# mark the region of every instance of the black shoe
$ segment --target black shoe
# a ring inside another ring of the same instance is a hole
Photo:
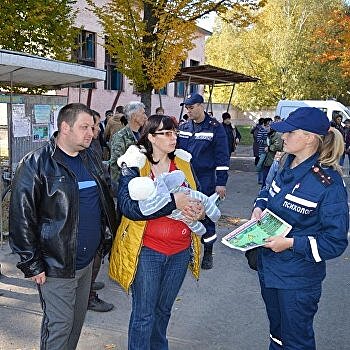
[[[212,253],[205,252],[203,256],[202,262],[201,264],[201,268],[205,270],[208,270],[213,268],[213,257]]]
[[[98,295],[96,295],[94,299],[90,300],[89,301],[88,306],[88,310],[99,312],[106,312],[111,311],[114,307],[114,305],[106,302],[98,298]]]
[[[99,290],[103,289],[105,286],[106,285],[102,282],[93,282],[92,285],[92,290],[96,291]]]

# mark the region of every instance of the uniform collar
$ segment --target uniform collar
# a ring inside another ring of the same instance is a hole
[[[290,166],[295,156],[293,155],[288,155],[288,156],[280,176],[281,180],[285,183],[295,182],[299,180],[307,174],[310,170],[312,166],[316,163],[319,156],[319,154],[315,153],[300,164],[296,167],[290,170]]]
[[[200,130],[206,123],[207,125],[208,120],[211,118],[208,113],[204,112],[205,114],[205,118],[200,123],[196,123],[192,120],[191,119],[193,129],[198,130]]]

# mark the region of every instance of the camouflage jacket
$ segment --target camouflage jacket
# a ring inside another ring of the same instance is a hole
[[[114,182],[117,183],[120,173],[120,169],[117,164],[118,158],[124,154],[130,145],[136,144],[136,139],[132,131],[129,126],[126,126],[120,130],[113,135],[110,141],[110,149],[111,153],[110,160],[110,165],[111,177]]]

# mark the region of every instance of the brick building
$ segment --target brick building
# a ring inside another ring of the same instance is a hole
[[[134,88],[130,80],[114,69],[115,65],[104,48],[104,39],[102,35],[102,29],[94,14],[87,9],[87,5],[85,0],[78,0],[74,6],[80,10],[76,20],[76,26],[84,28],[80,34],[79,39],[81,47],[77,54],[78,63],[84,64],[106,70],[106,81],[84,85],[80,88],[68,88],[58,91],[57,94],[68,96],[69,102],[78,101],[88,104],[92,108],[100,112],[103,117],[105,111],[119,105],[123,105],[131,101],[140,100],[140,96],[134,93]],[[162,104],[166,114],[178,116],[180,113],[180,109],[179,105],[183,98],[185,91],[185,84],[181,82],[176,83],[169,83],[165,88],[160,91]],[[212,33],[197,26],[198,32],[198,37],[195,41],[195,47],[188,53],[188,57],[183,64],[186,67],[204,64],[204,53],[205,37]],[[160,105],[159,95],[155,93],[152,96],[152,108],[151,112],[154,113],[156,108]],[[193,84],[190,88],[192,93],[194,91],[202,92],[204,87]],[[106,0],[97,0],[96,4],[103,4]]]

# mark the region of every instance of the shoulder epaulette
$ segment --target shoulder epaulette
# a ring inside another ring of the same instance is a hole
[[[219,124],[218,120],[217,120],[213,117],[211,117],[209,121],[209,125],[210,124],[214,126],[218,126]]]
[[[333,182],[332,177],[325,173],[325,172],[318,163],[317,163],[312,166],[311,171],[312,173],[319,182],[320,182],[326,187],[332,184]]]

